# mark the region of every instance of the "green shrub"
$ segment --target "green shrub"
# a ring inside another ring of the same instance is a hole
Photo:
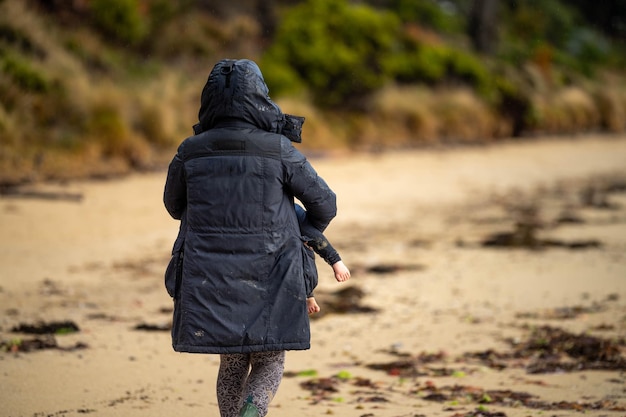
[[[533,2],[509,2],[508,6],[504,3],[505,20],[508,24],[503,28],[507,29],[504,36],[522,41],[527,46],[532,46],[536,43],[546,41],[558,47],[564,46],[577,24],[573,10],[561,1],[553,0],[537,0]]]
[[[494,74],[493,81],[496,94],[494,106],[496,112],[500,118],[502,124],[503,136],[520,137],[529,127],[537,124],[537,118],[536,109],[532,106],[531,89],[527,87],[518,79],[510,74],[511,70],[509,67],[509,74]]]
[[[567,43],[565,51],[569,57],[561,55],[561,63],[578,70],[584,74],[590,76],[594,75],[594,69],[608,62],[611,51],[610,44],[602,37],[598,34],[588,29],[581,28],[573,32]]]
[[[387,72],[396,80],[403,83],[419,83],[438,84],[447,83],[468,85],[474,88],[483,96],[488,96],[492,93],[493,89],[490,73],[487,67],[477,58],[470,54],[443,44],[430,44],[425,42],[410,40],[405,43],[405,50],[396,54],[386,62]]]
[[[87,127],[89,136],[95,138],[101,146],[105,156],[111,156],[120,155],[124,154],[127,145],[129,134],[128,128],[123,118],[118,109],[113,102],[104,102],[96,104],[92,110],[90,118]]]
[[[542,67],[543,72],[549,73],[555,66],[575,71],[589,77],[593,77],[597,68],[616,62],[613,58],[624,54],[614,55],[611,43],[598,32],[584,25],[584,17],[578,15],[574,7],[563,1],[553,0],[538,0],[534,2],[504,2],[502,9],[504,11],[499,52],[499,57],[512,64],[518,66],[530,61]]]
[[[306,90],[304,83],[293,69],[282,60],[270,59],[266,57],[259,62],[260,69],[261,69],[265,80],[270,90],[271,97],[290,96],[297,95]]]
[[[408,50],[396,54],[386,62],[387,69],[393,76],[397,80],[404,83],[411,83],[420,82],[433,83],[440,82],[446,75],[448,49],[444,46],[438,45],[417,45]]]
[[[351,5],[345,0],[309,0],[304,3],[294,7],[287,11],[282,20],[274,42],[263,58],[264,63],[270,61],[290,67],[310,89],[314,100],[319,104],[326,106],[334,106],[360,103],[362,98],[383,85],[389,77],[383,72],[384,61],[390,57],[397,41],[400,28],[399,20],[394,14],[387,12],[378,12],[372,8],[362,5]],[[271,75],[268,79],[272,91],[280,91],[280,85],[274,85]]]
[[[105,73],[110,72],[113,64],[106,59],[109,54],[103,52],[101,48],[88,48],[84,39],[84,34],[73,34],[64,41],[64,46],[66,50],[75,56],[84,63],[85,67],[89,69],[93,73]]]
[[[31,39],[29,35],[25,33],[21,30],[3,22],[0,22],[0,39],[2,42],[12,46],[21,51],[41,57],[46,55],[45,50],[44,50]]]
[[[37,70],[33,68],[31,64],[26,60],[17,55],[4,51],[0,48],[0,71],[6,74],[23,90],[36,93],[44,93],[48,91],[50,87],[50,84],[47,78]]]
[[[449,53],[447,61],[448,63],[448,74],[451,78],[455,78],[476,89],[478,93],[484,96],[490,96],[492,89],[492,84],[491,75],[487,67],[475,56],[458,50],[452,49]]]
[[[439,2],[432,0],[414,1],[416,0],[392,0],[389,8],[398,15],[403,22],[408,22],[417,23],[443,33],[462,33],[464,25],[462,18],[454,8],[453,4],[449,2],[446,9]]]
[[[177,14],[181,8],[180,2],[173,2],[170,0],[153,0],[150,4],[149,12],[150,22],[152,30],[158,30],[159,27],[171,21]]]
[[[118,41],[129,43],[133,45],[142,41],[147,34],[147,24],[140,12],[138,0],[92,0],[89,4],[92,16],[96,24],[105,34],[113,37]]]

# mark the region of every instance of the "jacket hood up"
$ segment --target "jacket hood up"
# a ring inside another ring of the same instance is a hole
[[[237,60],[229,59],[223,59],[216,64],[210,74],[201,94],[201,106],[199,112],[199,123],[194,128],[196,134],[213,128],[221,121],[232,119],[242,120],[268,132],[280,133],[284,124],[285,117],[278,106],[269,98],[269,90],[256,63],[246,59]]]

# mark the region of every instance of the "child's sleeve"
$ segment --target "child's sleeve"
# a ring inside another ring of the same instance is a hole
[[[306,242],[313,250],[316,253],[327,263],[332,266],[335,263],[340,261],[341,257],[337,251],[322,234],[322,240],[313,240]]]
[[[303,239],[313,250],[317,254],[326,262],[331,265],[341,260],[341,259],[338,253],[321,231],[314,227],[308,220],[305,210],[297,204],[295,204],[296,213],[299,223],[301,235]]]

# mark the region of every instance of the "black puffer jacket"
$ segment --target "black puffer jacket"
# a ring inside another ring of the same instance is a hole
[[[223,60],[215,66],[203,91],[196,135],[184,140],[170,164],[164,194],[164,203],[171,216],[182,221],[166,276],[166,288],[175,301],[172,335],[175,351],[210,353],[238,353],[275,350],[306,349],[310,347],[310,332],[305,300],[306,295],[303,277],[303,248],[293,204],[295,197],[303,203],[314,225],[323,230],[336,214],[335,195],[306,159],[287,138],[279,133],[284,116],[268,96],[268,90],[256,63],[246,60]]]

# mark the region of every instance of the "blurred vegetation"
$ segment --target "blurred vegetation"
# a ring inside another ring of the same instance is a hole
[[[285,112],[306,116],[303,148],[307,151],[401,148],[436,144],[485,143],[513,137],[590,132],[626,132],[626,3],[618,0],[595,2],[588,0],[233,0],[226,2],[203,0],[0,0],[0,186],[39,180],[105,177],[164,167],[196,121],[201,89],[213,64],[221,58],[249,58],[259,62],[273,97]]]

